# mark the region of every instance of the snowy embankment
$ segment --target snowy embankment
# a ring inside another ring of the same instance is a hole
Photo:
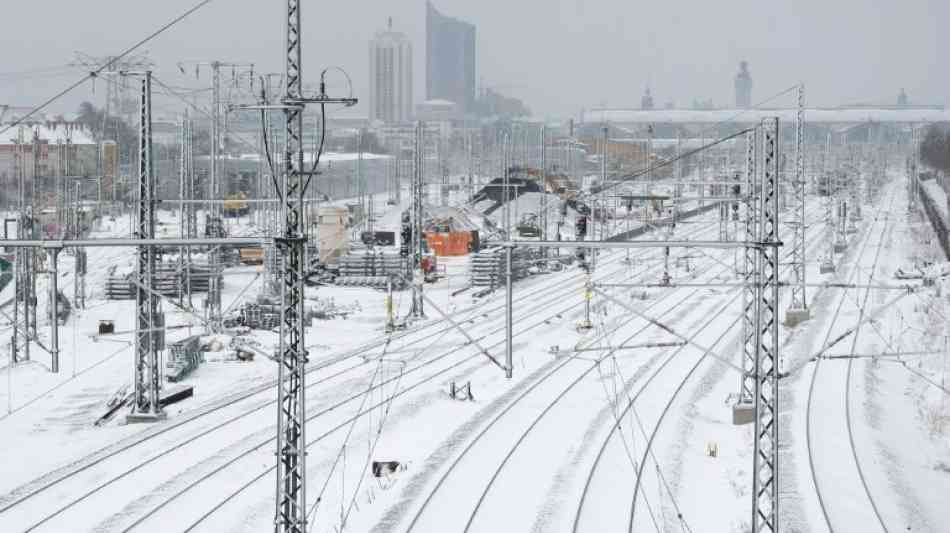
[[[948,236],[948,229],[950,229],[950,206],[947,199],[946,193],[937,180],[920,180],[920,188],[921,200],[926,214],[938,238],[940,245],[943,250],[946,257],[950,258],[950,236]]]

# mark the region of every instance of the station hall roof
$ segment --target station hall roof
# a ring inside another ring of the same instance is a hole
[[[646,110],[634,109],[596,109],[584,111],[583,122],[607,122],[623,124],[670,123],[679,124],[710,124],[726,122],[743,123],[756,123],[764,119],[778,116],[781,122],[796,121],[798,109],[794,108],[780,109],[723,109],[707,110],[661,109]],[[873,108],[867,107],[833,108],[805,108],[805,120],[809,123],[859,123],[874,122],[916,124],[921,123],[950,122],[950,111],[936,107]]]

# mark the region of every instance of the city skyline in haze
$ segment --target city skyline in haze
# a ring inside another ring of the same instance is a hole
[[[729,107],[734,99],[733,79],[740,60],[747,60],[754,69],[756,101],[803,81],[806,85],[808,106],[828,106],[861,103],[894,104],[901,88],[906,89],[911,104],[945,104],[950,76],[939,60],[950,41],[936,25],[950,13],[948,3],[930,0],[900,2],[841,0],[833,3],[807,0],[766,5],[746,0],[717,5],[703,2],[678,2],[673,5],[643,5],[620,1],[524,0],[519,2],[435,0],[438,10],[477,26],[477,84],[523,100],[539,116],[576,117],[583,108],[606,106],[636,108],[646,87],[650,88],[658,108],[670,103],[687,108],[695,100],[711,99],[716,106]],[[54,2],[56,17],[49,17],[50,4],[15,3],[5,9],[5,19],[23,23],[8,24],[0,34],[0,45],[9,52],[0,65],[0,104],[32,107],[81,77],[81,70],[65,68],[77,51],[104,56],[119,52],[193,5],[193,0],[167,0],[158,4],[101,0],[91,9],[88,3]],[[251,0],[216,0],[144,47],[155,62],[157,75],[176,85],[202,87],[208,83],[177,72],[178,61],[215,59],[254,62],[262,73],[282,70],[282,16],[279,4],[263,10]],[[361,103],[347,113],[369,116],[368,43],[390,15],[413,43],[415,65],[425,65],[426,0],[369,0],[344,5],[303,2],[305,81],[315,83],[322,68],[337,64],[348,72]],[[99,101],[105,86],[86,83],[52,106],[54,112],[73,112],[83,100]],[[425,87],[425,68],[414,68],[414,86]],[[331,89],[345,91],[343,80],[332,80]],[[415,104],[426,98],[424,91],[415,91]],[[773,105],[794,105],[792,97]]]

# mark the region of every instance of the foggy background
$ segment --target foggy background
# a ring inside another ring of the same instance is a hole
[[[717,107],[733,107],[733,80],[740,60],[748,60],[754,82],[753,103],[801,81],[807,85],[809,107],[864,103],[893,104],[901,87],[906,88],[911,104],[945,104],[950,71],[939,59],[950,40],[937,24],[950,14],[947,0],[808,0],[764,2],[750,0],[649,2],[618,0],[435,0],[436,9],[477,26],[477,64],[479,84],[524,100],[536,116],[574,116],[587,106],[638,107],[644,88],[651,86],[657,108],[672,102],[678,107],[689,107],[693,100],[711,99]],[[94,55],[115,55],[195,4],[196,0],[91,0],[84,2],[56,0],[49,2],[6,2],[0,15],[0,104],[34,106],[83,75],[80,69],[65,70],[77,50]],[[316,82],[321,67],[338,64],[349,72],[362,105],[345,113],[367,116],[369,40],[393,17],[394,30],[406,32],[414,45],[414,101],[425,100],[425,0],[355,0],[340,2],[303,0],[305,82]],[[183,60],[253,61],[260,72],[282,71],[283,1],[215,0],[144,47],[156,64],[156,75],[169,82],[206,87],[207,71],[200,80],[180,74],[174,63]],[[82,100],[101,100],[105,85],[99,82],[94,96],[89,82],[52,106],[51,112],[73,112]],[[793,94],[774,105],[792,105]]]

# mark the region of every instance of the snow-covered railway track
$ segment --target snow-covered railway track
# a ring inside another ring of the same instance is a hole
[[[175,471],[174,457],[193,462],[192,455],[206,456],[222,451],[219,443],[208,445],[209,437],[228,429],[228,425],[240,420],[245,427],[252,412],[256,413],[252,427],[269,427],[270,420],[262,418],[262,410],[274,402],[270,400],[255,403],[241,402],[269,392],[273,389],[265,385],[256,390],[220,404],[187,420],[192,421],[214,412],[227,413],[224,420],[200,420],[204,425],[192,424],[182,430],[176,440],[165,434],[183,424],[160,428],[152,434],[142,437],[69,472],[37,487],[5,506],[7,510],[54,486],[67,481],[78,487],[79,497],[61,506],[59,497],[70,492],[60,487],[60,491],[48,496],[54,499],[54,504],[42,508],[57,509],[33,526],[45,525],[54,519],[56,523],[66,517],[62,516],[73,507],[81,504],[84,508],[88,503],[116,491],[115,485],[126,486],[139,477],[141,469],[161,470],[160,466],[165,465]],[[516,311],[523,317],[533,317],[544,311],[549,311],[573,291],[579,291],[582,276],[572,276],[568,280],[579,284],[568,283],[562,278],[520,291],[517,301],[534,300],[537,304],[539,296],[544,296],[538,305]],[[332,380],[337,380],[351,370],[364,367],[363,363],[352,364],[341,370],[335,370],[338,364],[364,354],[371,349],[360,348],[326,362],[322,368],[335,372],[312,384],[320,385]],[[171,442],[161,444],[162,449],[159,453],[149,456],[147,446],[138,446],[162,436]],[[461,361],[453,364],[424,379],[418,385],[427,382],[472,359],[477,358],[481,354],[471,354]],[[248,456],[270,442],[271,431],[264,430],[245,437],[259,437],[262,443],[242,455]],[[419,344],[428,339],[440,337],[449,332],[452,326],[446,326],[408,344]],[[350,397],[321,411],[317,411],[318,415],[330,412],[347,403],[353,402],[363,394],[350,395]],[[460,350],[451,350],[413,368],[416,370],[457,353]],[[127,467],[104,464],[107,460],[121,455]],[[502,325],[480,335],[478,341],[499,333],[504,329]],[[472,312],[489,315],[492,310],[500,310],[502,306],[498,305],[490,309],[475,307]],[[578,306],[574,304],[549,315],[547,320]],[[325,386],[320,388],[314,387],[314,397],[328,394]],[[345,381],[339,388],[352,388],[352,381]],[[429,329],[440,322],[433,322],[418,330]],[[374,343],[376,348],[386,344],[386,339]],[[542,325],[545,320],[539,320],[532,327]],[[89,479],[100,480],[93,483],[90,489]],[[619,254],[614,254],[612,261],[619,259]],[[204,442],[205,448],[195,443],[199,441]],[[109,478],[104,482],[100,482],[103,477]],[[613,274],[623,273],[622,269]],[[382,383],[373,388],[381,388]],[[196,448],[200,448],[202,452],[196,452]],[[135,493],[136,486],[130,492]],[[525,331],[515,333],[520,335]]]
[[[658,368],[633,396],[626,396],[626,405],[614,418],[614,424],[601,443],[583,485],[571,528],[572,532],[587,531],[602,531],[622,522],[620,514],[613,519],[603,519],[623,506],[605,496],[609,493],[623,493],[618,487],[634,484],[628,492],[633,494],[627,506],[628,511],[622,526],[617,525],[617,530],[635,531],[638,523],[636,511],[641,499],[647,507],[650,523],[659,529],[670,522],[678,522],[681,529],[689,530],[683,511],[678,505],[654,451],[654,445],[662,425],[681,392],[703,362],[708,359],[708,353],[700,353],[691,366],[683,363],[674,381],[660,381],[663,391],[673,391],[668,395],[653,400],[665,400],[648,434],[643,422],[643,412],[637,412],[634,407],[646,389],[668,365],[668,361]],[[656,468],[657,483],[656,490],[660,497],[669,501],[669,505],[655,509],[643,487],[646,467],[650,463]],[[703,340],[699,343],[715,351],[729,333],[738,335],[733,328],[741,317],[737,317],[728,327],[716,329],[722,333],[717,337]],[[806,232],[809,254],[822,246],[822,230],[816,226]],[[634,472],[624,469],[622,475],[611,469],[602,467],[606,463],[615,464],[629,461]],[[604,460],[609,451],[626,455],[628,460]],[[697,336],[713,324],[719,313],[714,313],[712,318],[697,331]],[[722,308],[726,309],[737,301],[741,294],[738,290]],[[736,338],[724,353],[736,353]],[[634,457],[637,442],[642,443],[642,452]],[[625,436],[621,428],[623,422],[631,433]],[[678,355],[691,347],[685,345],[673,355]],[[783,269],[784,274],[792,270],[790,265]],[[791,252],[787,252],[783,262],[789,259]],[[611,502],[607,507],[603,502]]]
[[[553,416],[554,409],[559,406],[568,410],[587,409],[600,404],[564,402],[568,395],[582,385],[592,386],[595,397],[600,393],[601,384],[587,378],[616,351],[607,349],[604,354],[596,356],[592,361],[581,358],[579,354],[567,356],[548,369],[490,419],[459,453],[444,471],[426,496],[408,524],[407,531],[477,530],[482,531],[531,530],[531,523],[521,523],[524,519],[533,517],[534,506],[524,499],[534,496],[543,497],[543,492],[533,491],[530,495],[519,491],[520,485],[499,483],[501,477],[520,480],[533,479],[551,468],[545,453],[527,455],[525,443],[531,441],[543,447],[545,428],[549,437],[563,438],[563,429],[546,427],[564,420],[574,419],[566,412],[560,411],[561,417]],[[657,316],[665,320],[676,311],[676,321],[702,311],[702,306],[682,307],[691,302],[702,289],[676,289],[646,305],[645,311],[661,308]],[[614,331],[636,324],[636,329],[617,345],[623,345],[635,339],[650,340],[640,336],[654,325],[630,314]],[[527,513],[513,513],[510,509],[490,511],[485,510],[507,500],[509,492],[515,492]],[[655,354],[641,364],[630,382],[635,382],[666,354],[665,350]],[[702,270],[707,272],[719,266],[713,261],[707,261]],[[485,468],[485,461],[495,461],[495,457],[503,458],[492,468]],[[458,512],[459,500],[464,500],[468,510]],[[520,474],[512,478],[511,469],[518,469]],[[521,450],[519,462],[510,461]],[[469,517],[462,528],[460,522],[463,516]],[[726,269],[718,268],[713,278]],[[513,442],[507,436],[517,436]]]
[[[203,424],[203,432],[189,435],[185,442],[219,430],[275,403],[272,398],[256,403],[247,401],[271,394],[276,383],[268,382],[222,399],[167,423],[161,424],[99,451],[16,489],[0,498],[0,516],[14,507],[94,467],[102,467],[104,462],[160,439],[166,439],[175,442],[173,432],[186,432],[194,424]],[[430,321],[390,337],[382,337],[343,353],[324,358],[307,370],[308,374],[320,373],[326,370],[334,370],[343,364],[358,359],[395,341],[409,339],[398,347],[403,350],[441,336],[454,328],[443,319]],[[563,296],[569,294],[575,283],[580,283],[586,278],[581,273],[564,279],[544,280],[536,286],[521,290],[514,301],[521,302],[528,301],[541,295]],[[505,304],[489,301],[453,313],[454,317],[470,315],[466,321],[502,312]],[[316,386],[350,371],[364,367],[361,360],[312,383]],[[177,444],[169,444],[165,451],[172,451]],[[611,261],[616,262],[619,256],[615,255]],[[140,464],[136,458],[132,464]]]
[[[841,530],[867,532],[888,530],[868,483],[858,453],[852,420],[851,379],[854,360],[840,361],[825,361],[820,358],[814,364],[809,384],[805,415],[806,429],[806,445],[809,469],[824,522],[830,532]],[[863,239],[849,278],[850,283],[872,283],[886,238],[894,199],[893,193],[886,208],[879,208]],[[843,323],[839,319],[850,296],[843,289],[821,346],[826,346],[834,334],[839,334],[852,323],[865,317],[871,289],[865,288],[862,301],[854,302],[858,309],[851,309],[849,314],[856,315]],[[874,227],[879,227],[879,237],[873,253],[869,271],[861,263],[867,259],[868,246],[876,232]],[[850,353],[854,354],[860,329],[852,334]]]
[[[414,515],[409,527],[420,531],[439,530],[458,530],[471,500],[476,501],[463,530],[542,530],[551,525],[525,522],[526,517],[543,515],[530,499],[539,492],[532,488],[526,494],[523,486],[516,483],[502,483],[499,479],[537,480],[531,486],[545,486],[539,480],[550,474],[551,464],[558,464],[560,459],[548,457],[543,448],[524,445],[526,441],[536,442],[545,431],[559,443],[550,447],[560,449],[567,446],[560,441],[565,437],[563,428],[553,430],[548,427],[552,422],[573,419],[569,416],[554,416],[554,412],[564,415],[570,411],[553,411],[558,404],[569,410],[578,408],[564,399],[588,376],[612,353],[595,360],[594,366],[576,368],[582,373],[571,381],[574,373],[555,375],[569,364],[578,362],[573,357],[552,368],[503,408],[467,445],[444,472]],[[670,354],[666,351],[659,353],[638,368],[629,380],[621,380],[625,390],[631,387],[659,362],[660,366],[653,377],[688,347],[681,347]],[[675,319],[678,324],[686,321],[701,322],[711,315],[712,319],[700,328],[696,335],[708,328],[717,315],[729,307],[733,300],[714,310],[698,302]],[[504,458],[494,469],[484,469],[485,458],[495,456],[485,452],[486,448],[499,448],[497,455]],[[498,503],[519,500],[518,509],[525,509],[529,513],[515,512],[510,508],[499,508]],[[509,448],[503,448],[499,445],[508,441],[509,429],[519,436]],[[540,399],[544,394],[534,393],[539,387],[541,391],[554,388],[546,405]],[[701,290],[693,290],[663,315],[696,295]],[[618,345],[636,338],[652,325],[648,324]],[[706,269],[723,263],[707,256],[705,263]],[[458,509],[459,492],[467,507]],[[566,387],[559,389],[554,385],[570,380]],[[674,299],[677,289],[664,296]],[[626,321],[623,325],[642,320],[634,318]],[[518,461],[511,460],[520,449]],[[503,521],[486,522],[503,516]],[[529,448],[537,452],[530,454],[524,451]],[[566,443],[578,442],[568,437]],[[496,437],[482,440],[491,434]],[[597,419],[595,415],[583,419]],[[718,273],[708,279],[718,278]],[[517,433],[527,423],[526,428]]]
[[[462,370],[462,374],[456,375],[455,379],[469,375],[489,364],[480,360],[481,353],[466,354],[460,359],[447,361],[447,365],[426,377],[395,391],[384,400],[369,406],[360,406],[357,413],[343,420],[307,443],[308,450],[353,422],[398,397],[402,397],[437,378],[455,370]],[[536,301],[522,316],[537,318],[524,328],[519,330],[520,321],[516,319],[514,337],[522,338],[535,329],[547,324],[553,319],[564,315],[569,311],[581,307],[583,303],[575,303],[564,306],[564,294],[560,291],[555,291],[540,302]],[[224,493],[228,494],[204,513],[189,523],[185,530],[190,531],[205,524],[212,517],[259,482],[272,471],[274,467],[269,467],[250,479],[238,485],[236,490],[233,485],[220,487],[214,494]],[[247,454],[241,454],[188,485],[145,515],[136,520],[135,526],[147,520],[154,521],[163,513],[167,512],[167,504],[204,484],[215,482],[213,478],[246,458]],[[475,339],[481,341],[493,335],[500,335],[505,331],[502,325]],[[459,349],[443,353],[423,365],[445,359],[452,355],[458,355]],[[625,268],[600,277],[599,281],[604,281],[625,273]],[[655,265],[640,276],[650,275],[655,277],[661,267]],[[613,253],[602,265],[618,262],[621,254]],[[490,349],[502,347],[504,340],[501,338],[496,342],[485,347]],[[651,255],[651,252],[643,251],[635,256]],[[399,381],[406,375],[415,368],[400,374]],[[569,287],[571,291],[580,291],[580,286]],[[478,363],[473,367],[465,369],[468,363]],[[468,350],[466,346],[459,350]],[[349,400],[355,400],[358,394]]]

